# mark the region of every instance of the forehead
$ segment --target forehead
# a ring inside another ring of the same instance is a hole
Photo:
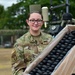
[[[35,18],[33,19],[38,18],[42,19],[41,14],[37,13],[33,13],[29,15],[31,16],[28,18]]]

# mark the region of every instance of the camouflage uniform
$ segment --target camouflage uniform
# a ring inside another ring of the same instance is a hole
[[[12,63],[12,67],[13,75],[22,75],[23,72],[28,65],[43,51],[41,50],[45,50],[44,49],[52,40],[53,39],[52,36],[43,32],[41,32],[41,34],[39,36],[35,37],[30,34],[30,32],[27,32],[27,33],[23,35],[23,36],[18,39],[17,40],[14,46],[15,50],[14,48],[14,51],[12,51],[12,56],[11,57]]]

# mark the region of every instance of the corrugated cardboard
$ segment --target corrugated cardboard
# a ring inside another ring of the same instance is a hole
[[[27,70],[25,70],[23,75],[28,75],[28,74],[32,69],[38,65],[38,63],[40,63],[48,54],[58,43],[62,38],[65,34],[73,30],[75,30],[75,25],[67,25],[64,29],[63,27],[63,31],[62,29],[59,33],[54,39],[44,50],[31,64],[25,69]],[[53,71],[52,75],[71,75],[75,67],[75,45],[66,56],[64,60],[62,61],[60,65],[57,69]]]

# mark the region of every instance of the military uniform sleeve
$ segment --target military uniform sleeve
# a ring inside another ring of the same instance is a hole
[[[23,48],[20,46],[15,45],[14,50],[12,52],[11,59],[12,65],[12,69],[13,75],[22,75],[22,74],[26,67],[24,60],[24,57]]]
[[[51,35],[50,34],[51,40],[50,42],[55,38]]]
[[[26,67],[26,65],[24,61],[24,51],[22,46],[18,44],[22,44],[24,40],[23,38],[25,37],[20,37],[22,38],[18,39],[14,45],[14,48],[11,54],[11,58],[12,70],[13,75],[22,75],[22,74]]]

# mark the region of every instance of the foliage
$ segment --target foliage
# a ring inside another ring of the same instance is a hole
[[[41,7],[46,6],[49,8],[49,12],[50,14],[54,13],[55,13],[60,17],[63,15],[59,13],[62,13],[62,10],[64,13],[66,8],[64,7],[59,8],[57,9],[53,9],[52,12],[53,13],[51,13],[50,6],[53,5],[54,6],[59,5],[65,3],[65,0],[52,0],[52,4],[50,1],[51,0],[16,0],[19,2],[16,4],[11,5],[13,6],[6,8],[8,9],[4,9],[4,8],[1,4],[0,7],[0,29],[23,29],[27,28],[27,25],[25,21],[29,12],[29,5],[34,4],[41,4]],[[73,13],[75,13],[74,8],[75,10],[75,3],[74,5],[75,1],[75,0],[69,0],[70,6],[69,5],[70,9],[69,11],[73,16],[73,18],[75,18],[75,14]],[[49,15],[49,16],[51,20],[51,15]]]

